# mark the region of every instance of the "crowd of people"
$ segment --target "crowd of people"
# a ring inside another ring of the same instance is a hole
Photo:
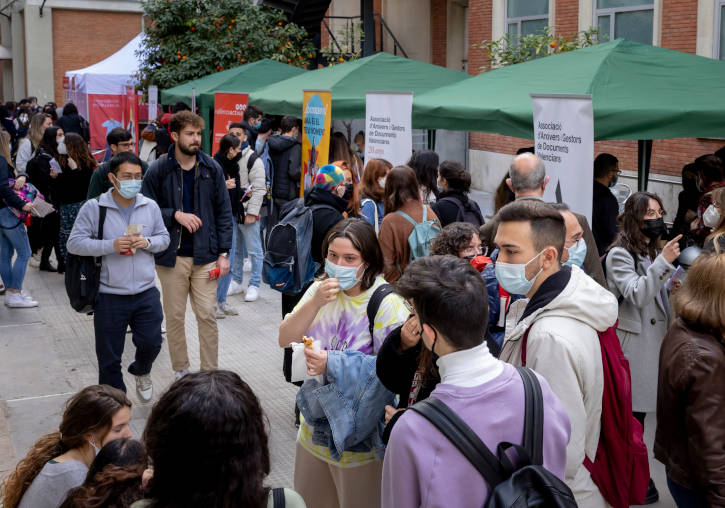
[[[303,184],[299,118],[268,118],[259,108],[248,106],[242,122],[232,123],[213,157],[200,150],[204,120],[181,104],[142,134],[139,158],[130,132],[118,128],[108,133],[110,159],[99,166],[88,150],[81,117],[67,104],[60,119],[41,111],[30,117],[25,137],[0,131],[0,268],[9,308],[38,305],[21,287],[28,261],[38,253],[38,269],[63,273],[69,254],[103,259],[93,321],[100,382],[71,397],[57,431],[41,438],[1,485],[0,494],[4,507],[157,506],[258,506],[359,507],[480,506],[507,488],[525,497],[556,492],[561,506],[622,507],[601,475],[601,461],[630,467],[608,471],[626,497],[650,505],[660,496],[648,470],[621,449],[640,449],[646,414],[657,414],[654,454],[666,467],[668,488],[679,507],[725,506],[724,447],[725,395],[725,151],[703,156],[683,169],[683,188],[674,227],[667,226],[661,197],[637,191],[621,206],[610,191],[620,174],[617,158],[601,153],[593,163],[594,193],[592,223],[563,204],[543,201],[548,180],[544,163],[528,148],[515,156],[496,196],[496,215],[487,221],[470,194],[471,176],[457,161],[440,161],[435,151],[418,151],[405,166],[378,159],[363,161],[364,135],[356,134],[352,146],[341,132],[332,136],[329,161]],[[245,301],[256,301],[263,280],[275,289],[269,248],[281,234],[294,232],[293,281],[282,293],[278,341],[292,367],[303,365],[296,401],[299,425],[294,466],[294,490],[265,487],[270,465],[267,429],[258,398],[237,374],[219,369],[218,319],[240,314],[227,298],[245,292]],[[133,440],[129,429],[130,409],[121,363],[127,328],[131,329],[136,358],[128,367],[142,403],[154,399],[150,372],[161,349],[163,319],[175,381],[155,403],[141,441]],[[201,370],[193,373],[187,350],[185,315],[189,300],[197,322]],[[36,195],[55,205],[57,212],[25,225]],[[517,483],[512,471],[526,469],[548,481]],[[623,354],[628,363],[625,382],[611,375]],[[703,252],[685,264],[679,254],[694,245]],[[614,439],[607,431],[620,425],[632,434]],[[612,398],[627,402],[624,412],[613,413]],[[469,448],[489,454],[484,468]],[[54,249],[58,265],[49,264]]]

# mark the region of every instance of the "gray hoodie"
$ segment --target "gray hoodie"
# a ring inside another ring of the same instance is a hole
[[[104,293],[122,295],[135,295],[155,286],[155,262],[153,254],[164,251],[168,246],[170,239],[158,206],[155,202],[139,193],[128,222],[112,195],[113,188],[102,194],[98,199],[88,200],[80,210],[67,243],[68,252],[82,256],[102,256],[102,266],[99,292]],[[143,224],[142,236],[149,239],[152,245],[147,249],[137,249],[135,255],[121,255],[114,250],[113,243],[115,239],[124,235],[129,224]],[[100,205],[106,208],[106,216],[104,224],[103,239],[97,240],[99,213]]]

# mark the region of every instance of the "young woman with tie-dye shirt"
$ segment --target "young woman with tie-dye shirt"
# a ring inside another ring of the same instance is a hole
[[[336,363],[345,358],[341,351],[355,351],[368,355],[376,355],[387,334],[406,320],[408,312],[399,295],[391,294],[383,299],[376,314],[371,338],[367,313],[368,302],[377,288],[386,283],[382,277],[383,257],[373,228],[365,221],[358,219],[347,219],[337,224],[330,232],[323,246],[326,276],[312,284],[296,307],[284,320],[280,327],[279,342],[282,348],[299,341],[304,334],[321,342],[320,352],[305,349],[309,375],[328,374],[328,357],[334,358]],[[379,506],[382,462],[377,459],[372,449],[359,451],[360,446],[354,446],[355,451],[344,451],[338,461],[332,458],[329,447],[313,443],[314,428],[303,420],[298,435],[295,465],[295,489],[304,499],[308,506],[332,506],[346,508]],[[337,377],[332,381],[326,375],[324,384],[344,382]],[[384,413],[384,404],[379,409],[381,423]],[[338,391],[348,391],[351,387],[337,387]],[[325,412],[334,412],[336,408],[326,408]],[[369,402],[359,401],[361,406]],[[341,398],[339,405],[346,404]],[[306,383],[316,383],[310,379]]]

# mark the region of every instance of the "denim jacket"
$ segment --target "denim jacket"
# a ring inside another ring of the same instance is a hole
[[[336,351],[332,350],[328,352],[327,372],[324,386],[315,380],[306,380],[297,395],[297,403],[306,422],[314,428],[313,443],[317,445],[328,446],[332,459],[340,461],[343,451],[364,452],[372,450],[378,459],[382,460],[384,449],[382,438],[384,427],[384,406],[393,403],[394,394],[382,385],[376,376],[376,357],[356,351]]]

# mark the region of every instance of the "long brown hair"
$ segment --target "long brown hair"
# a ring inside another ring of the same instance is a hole
[[[379,185],[378,180],[386,175],[392,168],[392,164],[386,160],[382,159],[370,159],[365,167],[360,187],[360,196],[364,198],[369,198],[376,202],[383,202],[384,198],[384,188]]]
[[[722,275],[725,271],[725,254],[703,253],[697,258],[689,269],[683,286],[673,297],[673,307],[678,316],[689,325],[715,332],[719,335],[720,341],[725,333],[725,299],[721,298],[725,291],[725,279]]]
[[[385,213],[388,214],[393,213],[403,207],[408,201],[413,200],[420,202],[419,184],[413,169],[407,166],[396,166],[388,174],[386,179],[384,203]]]
[[[344,160],[335,160],[332,164],[341,168],[344,173],[349,173],[352,181],[352,194],[348,201],[348,206],[346,210],[346,217],[357,217],[361,216],[361,209],[358,184],[356,180],[356,176],[354,172]]]
[[[87,442],[86,435],[100,432],[107,433],[112,424],[112,417],[123,407],[131,407],[131,402],[121,390],[105,385],[93,385],[85,388],[68,400],[58,431],[53,432],[42,437],[34,444],[24,459],[19,462],[15,469],[4,481],[0,487],[0,498],[5,508],[16,508],[27,489],[48,461],[72,449],[84,446]]]
[[[512,201],[511,196],[511,192],[506,182],[509,177],[508,171],[500,183],[495,192],[494,197],[494,212],[496,213],[507,204]]]
[[[714,189],[711,194],[712,200],[712,204],[717,206],[720,211],[720,220],[717,226],[712,230],[711,234],[707,237],[706,241],[712,240],[714,244],[715,252],[720,254],[720,241],[725,235],[725,187]]]
[[[649,241],[642,231],[644,224],[644,218],[649,207],[649,200],[653,199],[663,208],[662,200],[656,194],[647,192],[636,192],[629,197],[625,204],[623,213],[618,217],[619,229],[619,234],[616,243],[616,245],[625,249],[629,252],[643,256],[654,260],[657,255],[657,246],[655,241]],[[635,264],[638,262],[635,258]]]
[[[75,133],[65,134],[65,142],[68,154],[78,165],[79,169],[90,168],[95,168],[98,164],[91,154],[85,141],[81,136]]]

